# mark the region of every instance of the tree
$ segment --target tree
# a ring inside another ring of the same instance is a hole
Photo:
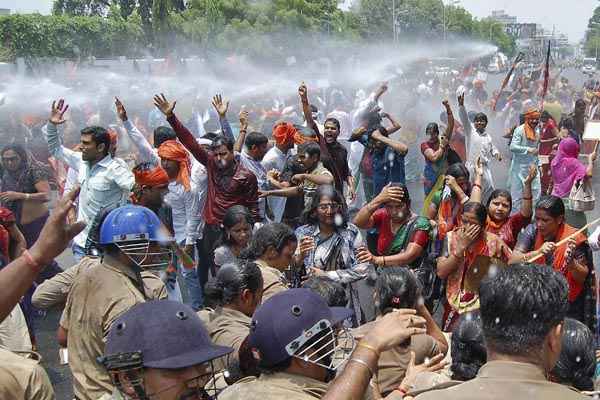
[[[110,0],[55,0],[53,7],[53,13],[56,15],[66,14],[76,16],[105,16],[110,4]]]
[[[136,6],[136,1],[134,0],[118,0],[118,3],[120,11],[120,15],[121,15],[123,19],[127,19],[132,13],[134,10]]]
[[[597,52],[598,45],[600,41],[600,6],[596,7],[592,16],[588,22],[588,29],[586,33],[585,41],[584,46],[586,55],[589,57],[597,57],[598,50]]]

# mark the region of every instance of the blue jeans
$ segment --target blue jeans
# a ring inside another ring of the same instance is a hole
[[[177,269],[181,272],[187,293],[185,304],[186,304],[198,311],[203,307],[203,289],[200,283],[197,270],[197,265],[195,268],[189,269],[184,268],[180,260],[177,260]],[[197,259],[195,246],[194,247],[194,256],[191,258]],[[183,242],[179,245],[184,246],[186,242]]]
[[[72,253],[76,263],[77,263],[86,255],[85,252],[85,248],[82,247],[74,243],[72,245]]]

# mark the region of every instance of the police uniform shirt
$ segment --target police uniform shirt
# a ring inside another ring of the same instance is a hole
[[[285,276],[282,272],[270,266],[261,260],[256,260],[255,263],[259,266],[263,279],[263,290],[262,301],[263,303],[271,297],[276,294],[280,292],[288,289]]]
[[[551,382],[547,380],[542,369],[534,364],[506,361],[490,361],[481,368],[476,378],[450,388],[424,393],[416,397],[417,400],[436,400],[440,399],[451,400],[482,400],[491,399],[530,400],[564,400],[589,399],[575,390],[566,386]]]
[[[99,364],[96,359],[104,353],[105,339],[113,322],[136,304],[146,301],[145,297],[133,282],[138,281],[132,269],[114,266],[105,258],[102,262],[80,271],[70,291],[60,324],[68,333],[68,341],[69,363],[73,376],[73,386],[75,398],[83,400],[95,400],[106,394],[111,394],[113,390],[111,381],[104,367]],[[149,277],[150,286],[144,289],[148,300],[153,294],[161,293],[156,277]]]
[[[218,372],[227,369],[230,364],[238,360],[238,353],[242,343],[248,335],[251,323],[251,318],[236,310],[230,308],[219,307],[215,311],[211,322],[207,325],[207,329],[213,343],[216,345],[232,347],[235,351],[215,361],[215,368]]]
[[[55,400],[55,395],[52,386],[44,369],[36,361],[25,358],[4,349],[0,349],[0,399],[39,400]]]
[[[219,396],[219,400],[237,400],[241,399],[248,400],[310,400],[323,398],[328,388],[328,384],[311,378],[299,375],[280,372],[270,374],[265,372],[258,378],[254,379],[250,378],[239,381],[225,390]]]
[[[437,341],[431,336],[424,334],[419,334],[411,337],[409,346],[401,346],[382,352],[378,362],[378,372],[376,377],[381,393],[386,394],[399,387],[405,375],[408,364],[409,364],[411,351],[415,352],[415,365],[423,364],[426,358],[431,358],[440,353]],[[373,328],[375,321],[354,329],[353,334],[355,338],[359,339],[363,337]]]

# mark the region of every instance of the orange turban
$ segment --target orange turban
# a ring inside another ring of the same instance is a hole
[[[528,140],[535,141],[536,139],[535,130],[530,126],[528,122],[531,120],[537,119],[539,120],[541,114],[540,113],[537,109],[530,109],[524,114],[525,122],[524,126],[525,130],[526,136]]]
[[[189,155],[183,145],[175,140],[164,141],[158,149],[158,154],[160,158],[162,158],[175,161],[179,163],[179,173],[176,179],[177,182],[183,185],[186,191],[190,191],[190,173],[191,171]]]
[[[292,144],[295,140],[295,136],[298,134],[297,130],[291,123],[287,122],[277,124],[273,129],[273,133],[272,134],[275,141],[278,145]]]
[[[168,184],[169,182],[169,178],[165,170],[161,166],[157,166],[152,169],[148,169],[140,170],[134,169],[133,172],[135,179],[136,184],[143,186],[149,186],[153,187]]]

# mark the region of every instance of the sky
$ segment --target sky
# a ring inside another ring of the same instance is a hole
[[[592,15],[595,7],[600,5],[597,0],[460,0],[460,5],[477,17],[481,18],[491,15],[491,10],[505,10],[507,14],[517,17],[519,22],[541,23],[545,29],[552,30],[555,24],[556,30],[568,35],[570,42],[575,43],[583,38],[586,30],[589,19]],[[450,0],[444,0],[447,5]]]
[[[588,20],[592,14],[595,7],[599,4],[597,0],[458,0],[462,6],[477,17],[485,17],[490,15],[492,10],[503,9],[510,15],[517,16],[520,22],[530,22],[541,23],[547,30],[552,30],[554,24],[557,30],[568,35],[571,42],[575,43],[583,38]],[[0,0],[0,8],[7,8],[24,12],[38,11],[42,13],[49,13],[53,0]],[[448,4],[451,0],[443,0]],[[395,0],[400,2],[403,0]]]

